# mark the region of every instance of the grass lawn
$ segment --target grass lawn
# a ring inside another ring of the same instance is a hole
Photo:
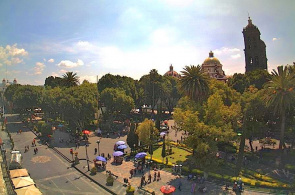
[[[175,164],[178,161],[186,161],[188,156],[193,154],[190,153],[185,150],[179,148],[173,147],[172,146],[172,150],[173,154],[166,156],[168,158],[168,162],[173,163],[171,164]],[[160,159],[162,159],[162,155],[161,157],[162,151],[162,147],[160,147],[154,151],[153,154],[153,158]],[[165,159],[164,162],[166,162]],[[150,158],[150,155],[149,156]]]

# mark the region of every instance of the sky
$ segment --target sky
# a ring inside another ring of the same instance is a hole
[[[201,65],[212,50],[223,66],[226,75],[245,72],[244,45],[242,30],[248,23],[248,14],[261,33],[261,39],[265,42],[268,61],[268,70],[270,71],[280,65],[292,64],[295,60],[295,0],[205,0],[135,0],[131,1],[127,0],[62,0],[0,0],[0,79],[6,78],[11,82],[15,77],[19,84],[44,85],[45,79],[50,76],[56,76],[60,77],[67,72],[75,72],[80,78],[80,82],[86,79],[92,83],[107,73],[123,75],[137,79],[146,74],[152,69],[158,70],[159,74],[164,74],[172,63],[175,71],[180,72],[187,65]]]

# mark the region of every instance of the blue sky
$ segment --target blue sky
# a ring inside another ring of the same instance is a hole
[[[20,84],[43,85],[47,76],[61,76],[67,71],[77,72],[81,82],[85,79],[96,83],[96,76],[100,77],[107,73],[125,75],[138,79],[152,69],[157,69],[160,74],[164,74],[172,63],[175,70],[179,72],[187,65],[201,65],[211,49],[223,65],[223,69],[228,76],[238,72],[245,73],[244,48],[242,29],[248,24],[248,12],[253,22],[260,30],[262,39],[266,44],[269,72],[278,65],[292,64],[295,60],[295,0],[239,0],[210,0],[206,1],[194,0],[163,0],[159,1],[147,0],[128,1],[92,0],[83,1],[73,0],[46,0],[2,0],[0,4],[0,78],[6,78],[6,67],[7,69],[7,79],[11,81],[16,78]]]

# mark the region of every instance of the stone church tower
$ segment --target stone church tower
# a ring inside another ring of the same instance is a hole
[[[252,21],[249,16],[248,23],[248,24],[243,30],[244,41],[245,47],[244,52],[245,52],[246,72],[247,72],[258,69],[263,69],[267,70],[266,46],[266,45],[260,38],[261,34],[259,30],[256,26],[252,24]]]

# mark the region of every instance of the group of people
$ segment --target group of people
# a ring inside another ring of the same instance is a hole
[[[152,181],[152,176],[149,172],[148,175],[147,181],[146,178],[145,173],[143,176],[142,174],[140,185],[140,187],[143,187],[143,185],[146,185],[152,182],[161,180],[161,175],[159,170],[157,173],[156,169],[154,172],[153,179]]]

